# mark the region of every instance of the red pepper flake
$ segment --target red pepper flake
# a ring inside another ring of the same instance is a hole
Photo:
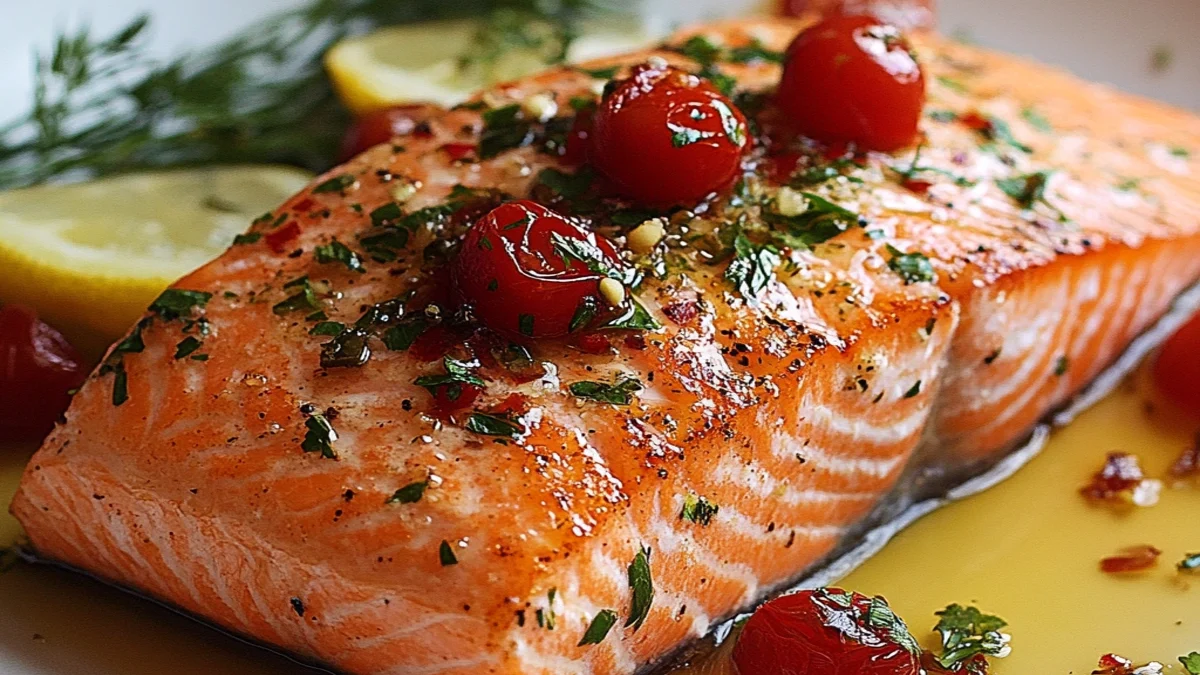
[[[1122,452],[1109,452],[1102,470],[1094,475],[1091,482],[1080,489],[1081,494],[1090,500],[1149,506],[1157,503],[1162,482],[1145,478],[1136,455]]]
[[[574,342],[576,347],[582,351],[589,354],[605,354],[610,353],[611,347],[608,337],[600,333],[587,333],[576,338]]]
[[[471,155],[475,152],[476,148],[475,144],[463,143],[447,143],[440,147],[455,161],[459,161],[464,159]]]
[[[1191,447],[1185,449],[1172,465],[1169,471],[1170,475],[1175,478],[1188,478],[1200,474],[1200,432],[1197,432],[1196,437]]]
[[[1121,549],[1117,554],[1105,557],[1100,562],[1101,571],[1110,574],[1116,574],[1145,571],[1155,566],[1162,551],[1150,545],[1142,544]]]
[[[1135,667],[1130,660],[1115,654],[1110,653],[1103,656],[1099,659],[1098,668],[1092,671],[1092,675],[1160,675],[1163,671],[1162,663],[1151,662],[1143,666]]]
[[[958,121],[968,128],[981,133],[987,133],[991,131],[993,126],[991,120],[975,111],[959,116]]]
[[[671,303],[662,307],[664,314],[671,320],[678,325],[684,326],[692,322],[699,315],[699,308],[697,302],[693,300],[688,300]]]
[[[902,182],[902,186],[915,193],[923,195],[927,194],[933,184],[929,181],[913,179],[907,179]]]
[[[300,232],[300,227],[296,221],[291,221],[282,227],[269,233],[264,237],[264,241],[272,251],[278,254],[282,254],[287,251],[291,242],[299,236]]]
[[[292,210],[297,212],[306,213],[312,209],[315,205],[315,202],[310,198],[304,198],[294,204]]]

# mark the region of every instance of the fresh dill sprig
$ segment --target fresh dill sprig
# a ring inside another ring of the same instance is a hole
[[[348,120],[322,70],[321,56],[328,47],[350,34],[380,26],[424,20],[473,16],[494,17],[462,64],[478,68],[499,57],[506,45],[529,45],[539,38],[549,45],[542,53],[548,61],[561,60],[575,34],[575,22],[594,5],[593,0],[405,0],[314,0],[309,6],[269,17],[223,43],[167,61],[154,58],[145,47],[149,19],[143,15],[109,36],[95,37],[86,27],[58,37],[51,53],[36,55],[34,100],[27,114],[0,128],[0,190],[56,180],[87,178],[148,168],[225,163],[287,163],[318,171],[329,167]]]

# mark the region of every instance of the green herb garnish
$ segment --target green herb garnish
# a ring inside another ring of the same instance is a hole
[[[572,394],[578,397],[616,405],[629,405],[632,401],[633,394],[644,389],[643,384],[636,378],[628,376],[621,376],[613,384],[590,381],[575,382],[568,386]]]
[[[600,327],[610,329],[647,330],[656,330],[662,327],[650,314],[637,298],[630,293],[625,301],[627,306],[621,314],[603,323]],[[578,316],[578,311],[577,316],[573,318],[572,325]]]
[[[338,262],[342,264],[352,271],[362,273],[366,271],[359,255],[350,249],[335,238],[327,245],[317,246],[314,253],[316,261],[321,264]]]
[[[421,315],[411,315],[403,318],[395,325],[388,328],[382,336],[382,340],[388,349],[394,351],[406,351],[428,327],[429,323]]]
[[[1061,377],[1067,373],[1069,368],[1069,358],[1065,355],[1061,355],[1056,360],[1054,372],[1055,375]]]
[[[887,243],[886,248],[891,257],[888,261],[888,266],[902,278],[906,284],[921,282],[932,282],[936,280],[936,273],[928,257],[919,252],[904,253]]]
[[[500,437],[515,438],[523,432],[522,427],[508,418],[489,414],[475,412],[468,416],[465,427],[469,431],[483,435]]]
[[[1200,675],[1200,652],[1192,652],[1187,655],[1179,657],[1179,661],[1189,675]]]
[[[202,342],[194,336],[188,336],[177,344],[176,351],[173,358],[177,360],[190,356],[202,346]]]
[[[617,615],[612,609],[604,609],[599,611],[592,621],[579,642],[576,646],[583,646],[596,644],[600,644],[606,637],[617,621]]]
[[[922,383],[919,379],[904,395],[903,399],[907,399],[915,397],[920,394],[922,385]]]
[[[748,45],[734,48],[729,53],[728,60],[738,63],[745,63],[766,62],[779,64],[783,63],[785,53],[767,48],[759,39],[753,39]]]
[[[630,613],[625,623],[626,627],[633,627],[634,632],[639,630],[648,616],[654,597],[654,591],[649,561],[650,549],[646,547],[640,549],[627,569],[629,586],[632,592]]]
[[[1033,106],[1023,108],[1021,115],[1031,126],[1040,131],[1046,133],[1052,133],[1054,129],[1050,122]]]
[[[770,244],[756,244],[739,231],[734,241],[734,257],[725,272],[725,279],[730,282],[747,301],[756,303],[759,295],[775,279],[774,270],[782,262],[778,250]]]
[[[485,386],[485,382],[471,371],[471,364],[459,361],[447,355],[443,360],[443,364],[446,371],[444,374],[420,376],[414,380],[415,384],[428,390],[431,395],[436,395],[439,387],[445,387],[446,396],[451,400],[456,400],[461,396],[463,384],[479,387]]]
[[[719,511],[719,506],[710,502],[705,498],[690,494],[685,497],[683,506],[680,515],[680,519],[689,521],[705,527],[711,524],[712,519]]]
[[[384,502],[389,504],[393,503],[408,504],[419,502],[422,498],[425,491],[428,486],[428,481],[417,481],[409,484],[395,491],[393,495]]]
[[[207,292],[178,289],[167,289],[149,306],[149,310],[157,314],[165,321],[171,321],[191,312],[195,308],[203,309],[213,295]]]
[[[279,316],[295,311],[319,311],[321,306],[314,289],[308,277],[304,276],[293,280],[284,285],[285,289],[297,289],[294,294],[273,306],[272,311]]]
[[[580,198],[589,191],[594,177],[593,173],[587,168],[582,169],[573,174],[564,172],[553,168],[545,168],[538,174],[537,183],[546,186],[556,194],[568,200]]]
[[[1039,202],[1045,203],[1046,197],[1046,189],[1052,172],[1042,171],[997,181],[998,187],[1024,209],[1029,209]]]
[[[348,174],[342,174],[331,178],[317,185],[312,191],[314,193],[330,193],[332,192],[343,193],[357,182],[357,179]]]
[[[256,232],[249,232],[242,234],[236,235],[233,241],[233,245],[244,245],[256,243],[262,238],[262,233]]]
[[[337,440],[338,435],[326,417],[320,413],[314,413],[304,422],[307,431],[301,447],[304,452],[319,452],[323,458],[337,459],[338,455],[331,445]]]
[[[933,629],[941,634],[943,653],[936,659],[940,665],[953,670],[977,655],[1000,657],[1006,656],[1011,649],[1008,645],[1009,636],[999,631],[1008,625],[1005,621],[993,615],[988,615],[973,607],[966,607],[956,604],[952,604],[935,614],[941,618]]]
[[[458,560],[451,546],[448,541],[444,540],[443,539],[439,547],[439,561],[443,567],[450,566],[458,564]]]
[[[345,329],[345,325],[339,322],[331,321],[320,321],[309,330],[309,334],[315,336],[336,336],[342,333]]]

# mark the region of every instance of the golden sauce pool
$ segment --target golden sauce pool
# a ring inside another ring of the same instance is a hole
[[[1200,551],[1200,484],[1173,486],[1168,482],[1157,505],[1121,513],[1087,503],[1077,491],[1101,465],[1107,451],[1136,452],[1148,476],[1160,477],[1191,440],[1198,426],[1147,406],[1147,397],[1131,385],[1113,394],[1066,428],[1056,432],[1041,455],[1007,481],[985,493],[942,509],[917,522],[839,585],[866,593],[884,595],[926,645],[931,645],[935,611],[953,602],[972,603],[1009,621],[1013,655],[996,662],[996,675],[1089,674],[1101,654],[1114,651],[1140,662],[1155,660],[1178,666],[1175,657],[1200,648],[1200,576],[1177,573],[1173,565],[1187,553]],[[283,658],[223,636],[188,619],[82,577],[53,569],[20,565],[0,577],[0,670],[7,675],[162,675],[209,675],[213,672],[234,672],[240,675],[298,675],[310,671]],[[1099,560],[1127,545],[1152,544],[1165,552],[1151,571],[1118,577],[1100,573]],[[0,503],[9,502],[30,448],[0,448]],[[678,675],[732,675],[726,647],[676,671]],[[0,542],[9,543],[19,534],[16,523],[6,513],[0,520]]]

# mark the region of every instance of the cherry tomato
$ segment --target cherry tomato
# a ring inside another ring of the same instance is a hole
[[[431,104],[411,104],[391,107],[368,113],[357,119],[348,129],[343,139],[338,161],[343,162],[376,145],[387,142],[394,137],[409,135],[419,131],[422,123],[443,110],[439,107]]]
[[[69,391],[82,385],[87,373],[81,356],[58,331],[39,320],[31,310],[15,305],[0,307],[0,439],[38,440],[50,431],[56,421],[65,411],[70,400]]]
[[[891,612],[884,600],[838,589],[830,588],[805,591],[780,597],[763,605],[747,622],[734,649],[733,658],[740,675],[916,675],[921,672],[919,647],[902,621]]]
[[[572,319],[583,303],[597,302],[599,283],[603,276],[564,250],[564,246],[589,251],[593,268],[598,265],[619,270],[623,265],[612,243],[576,222],[534,202],[516,200],[497,207],[477,222],[468,232],[451,272],[454,287],[461,301],[471,305],[477,318],[486,326],[504,335],[519,338],[537,338],[561,336],[569,332]]]
[[[823,21],[799,34],[787,50],[784,70],[777,97],[780,108],[800,132],[825,142],[853,142],[865,149],[888,151],[902,148],[915,143],[925,98],[925,83],[923,71],[915,59],[908,43],[894,27],[865,16],[836,16]]]
[[[631,78],[622,82],[602,101],[595,117],[589,155],[596,168],[610,179],[620,193],[644,204],[663,205],[695,201],[731,183],[739,169],[741,152],[748,146],[747,126],[743,114],[707,80],[670,66],[644,64],[634,68]]]
[[[1197,314],[1163,345],[1154,366],[1154,378],[1158,387],[1168,398],[1184,410],[1200,418],[1200,314]]]

